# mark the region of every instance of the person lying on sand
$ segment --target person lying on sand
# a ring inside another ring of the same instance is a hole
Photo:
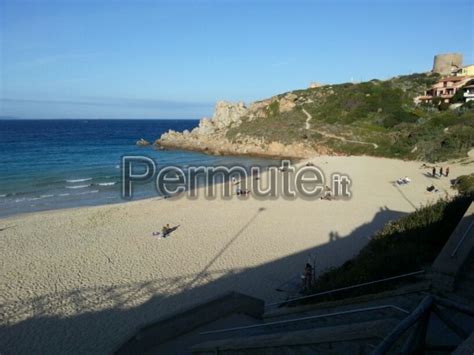
[[[162,227],[161,234],[161,235],[164,239],[169,233],[171,229],[169,225],[170,224],[166,224],[166,225]],[[153,235],[156,236],[160,236],[160,232],[153,232]]]
[[[163,227],[161,232],[153,232],[153,235],[165,238],[171,234],[173,232],[180,226],[179,224],[171,228],[169,224],[167,224],[164,226]]]
[[[403,178],[399,178],[397,181],[397,182],[399,185],[406,184],[410,183],[411,181],[411,179],[406,176]]]

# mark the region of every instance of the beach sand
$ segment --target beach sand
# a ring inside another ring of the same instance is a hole
[[[335,171],[352,177],[352,198],[347,201],[322,201],[289,200],[260,201],[253,198],[209,201],[202,197],[195,200],[150,199],[120,204],[52,211],[0,219],[1,275],[0,295],[1,311],[0,353],[106,353],[114,350],[142,326],[187,307],[231,290],[239,291],[271,302],[284,299],[286,294],[275,290],[286,287],[286,281],[298,279],[309,257],[314,258],[317,273],[348,260],[368,242],[370,236],[388,221],[405,215],[421,205],[455,193],[449,186],[449,179],[472,171],[472,165],[450,165],[451,176],[435,179],[423,175],[429,170],[419,169],[422,163],[369,157],[318,157],[311,160],[328,176]],[[167,223],[180,226],[165,240],[151,235]],[[403,175],[412,178],[411,184],[396,187],[392,182]],[[428,193],[425,188],[433,183],[441,190],[437,193]]]

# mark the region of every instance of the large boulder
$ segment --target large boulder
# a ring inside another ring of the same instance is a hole
[[[248,110],[243,102],[233,103],[228,102],[224,101],[218,101],[216,105],[212,120],[213,125],[218,129],[229,127],[233,123],[240,122],[241,118],[246,115]]]
[[[199,126],[196,131],[199,135],[209,135],[215,132],[215,128],[216,129],[213,123],[210,119],[206,118],[202,118],[200,121]]]
[[[279,109],[280,113],[288,112],[292,110],[296,105],[295,101],[296,101],[298,97],[297,95],[292,93],[287,93],[284,97],[280,99],[279,105]]]

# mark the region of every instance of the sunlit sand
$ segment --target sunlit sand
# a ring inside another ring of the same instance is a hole
[[[432,178],[425,175],[429,170],[420,169],[421,163],[369,157],[319,157],[312,160],[328,176],[333,172],[348,173],[353,181],[350,201],[296,200],[259,201],[252,198],[208,201],[201,196],[196,200],[163,200],[156,198],[114,205],[51,211],[0,220],[1,274],[1,343],[6,345],[6,352],[64,353],[69,351],[99,353],[110,352],[145,324],[230,290],[236,290],[271,302],[283,299],[285,294],[275,290],[301,273],[308,258],[314,258],[317,274],[329,267],[339,265],[359,251],[367,242],[370,236],[389,220],[401,217],[421,205],[455,193],[449,186],[449,179],[472,171],[472,165],[450,165],[450,177]],[[151,235],[167,224],[180,226],[164,240]],[[398,186],[392,182],[407,175],[412,183]],[[425,188],[433,183],[440,192],[430,194]]]

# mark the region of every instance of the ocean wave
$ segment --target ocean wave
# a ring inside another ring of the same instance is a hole
[[[8,194],[0,194],[0,197],[3,198],[8,196]]]
[[[61,197],[67,196],[71,195],[69,194],[71,193],[62,193],[60,194],[57,195]]]
[[[84,185],[80,185],[70,186],[66,186],[66,188],[71,189],[75,189],[86,188],[91,186],[91,184],[88,184]]]
[[[34,201],[42,199],[41,197],[35,197],[26,199],[28,201]],[[14,202],[22,202],[18,200],[17,200]]]
[[[88,181],[92,180],[92,178],[83,178],[81,179],[71,179],[65,181],[69,183],[74,183]]]
[[[102,182],[104,183],[99,183],[96,185],[101,186],[110,186],[115,185],[118,183],[116,182]]]
[[[38,197],[34,197],[26,199],[28,201],[34,201],[43,199],[53,197],[55,196],[52,194],[47,194],[45,195],[41,195]]]
[[[98,190],[90,190],[92,191],[88,191],[76,194],[77,195],[83,195],[97,193],[100,191]]]

